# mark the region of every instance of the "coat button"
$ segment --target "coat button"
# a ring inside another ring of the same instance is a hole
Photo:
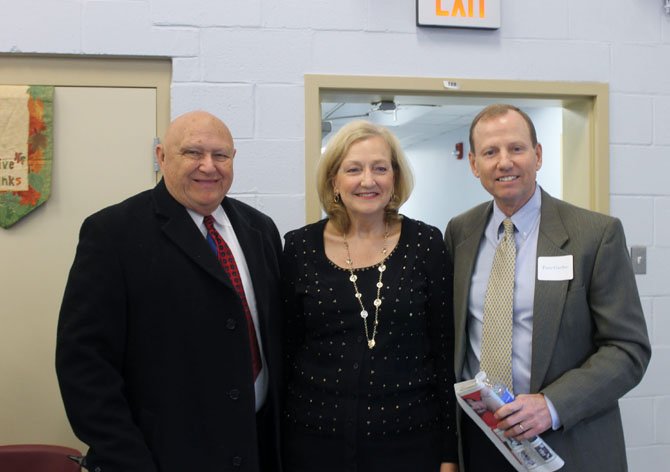
[[[232,318],[228,318],[226,322],[226,328],[230,330],[232,330],[236,329],[236,325],[237,325],[236,321]]]
[[[233,466],[236,467],[240,467],[242,463],[242,457],[238,456],[234,456],[231,461]]]
[[[233,389],[228,392],[229,396],[232,400],[238,400],[240,395],[240,391],[237,389]]]

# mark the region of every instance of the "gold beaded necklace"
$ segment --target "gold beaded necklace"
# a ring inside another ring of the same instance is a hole
[[[369,349],[373,349],[376,343],[375,340],[379,319],[379,313],[382,302],[380,295],[383,285],[382,280],[383,274],[386,269],[385,262],[387,258],[387,247],[389,232],[387,223],[385,228],[384,241],[384,245],[382,249],[383,258],[377,269],[379,273],[379,278],[376,284],[377,290],[375,299],[373,302],[375,309],[375,315],[371,338],[369,334],[367,319],[369,315],[368,311],[366,310],[362,301],[362,295],[359,290],[356,282],[357,278],[353,270],[353,264],[348,243],[346,239],[346,234],[343,233],[343,242],[347,255],[346,261],[350,275],[349,279],[352,283],[354,288],[355,296],[361,308],[360,316],[363,320],[365,333]]]

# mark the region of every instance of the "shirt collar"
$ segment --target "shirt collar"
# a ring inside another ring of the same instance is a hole
[[[220,204],[211,214],[216,224],[225,227],[233,227],[229,219],[222,206]],[[185,208],[195,223],[199,227],[203,225],[204,216],[188,208]]]
[[[535,190],[529,201],[510,217],[516,229],[516,233],[524,240],[529,236],[539,221],[541,205],[541,190],[540,186],[536,184]],[[496,239],[499,239],[503,232],[502,221],[508,217],[498,208],[494,201],[493,215],[492,213],[491,222],[494,228],[498,230]]]

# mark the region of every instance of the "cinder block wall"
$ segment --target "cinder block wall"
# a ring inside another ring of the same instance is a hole
[[[416,28],[414,1],[360,0],[122,0],[0,0],[0,48],[1,52],[168,56],[173,58],[172,116],[198,107],[221,115],[233,129],[239,151],[233,193],[270,214],[283,232],[304,223],[304,124],[303,74],[413,75],[497,79],[608,81],[611,93],[611,212],[623,220],[630,245],[648,245],[648,273],[637,278],[654,346],[652,363],[642,384],[622,401],[631,471],[666,471],[670,447],[670,282],[670,20],[663,12],[663,0],[576,0],[554,1],[504,0],[502,7],[502,28],[498,31]]]

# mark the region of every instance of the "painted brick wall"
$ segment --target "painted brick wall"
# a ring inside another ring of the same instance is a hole
[[[637,278],[654,346],[653,361],[642,384],[622,400],[631,471],[665,471],[670,453],[670,287],[670,37],[670,17],[664,14],[661,0],[562,0],[504,0],[500,31],[418,29],[415,25],[415,6],[413,0],[122,0],[0,0],[0,52],[172,56],[173,60],[172,116],[199,107],[223,116],[233,130],[239,150],[233,193],[273,216],[282,232],[303,224],[304,186],[304,160],[303,73],[382,75],[412,75],[498,79],[601,81],[611,84],[611,211],[625,223],[629,245],[648,245],[648,273]]]

